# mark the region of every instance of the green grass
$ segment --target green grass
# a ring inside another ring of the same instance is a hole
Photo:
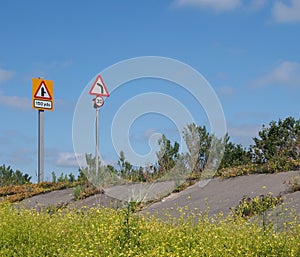
[[[169,217],[163,221],[152,216],[132,214],[130,208],[115,211],[110,209],[68,210],[59,210],[53,214],[31,210],[19,210],[8,204],[0,204],[0,256],[65,256],[156,256],[283,256],[300,256],[300,225],[296,222],[290,222],[288,228],[280,231],[273,230],[271,224],[267,229],[262,227],[257,223],[237,218],[229,218],[209,219],[203,216],[173,218]]]

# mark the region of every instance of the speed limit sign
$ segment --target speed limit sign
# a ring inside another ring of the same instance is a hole
[[[99,107],[103,106],[104,102],[104,99],[102,97],[98,96],[94,99],[94,107],[97,108],[101,108]]]

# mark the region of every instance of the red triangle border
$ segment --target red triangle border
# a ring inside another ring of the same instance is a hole
[[[37,89],[37,90],[34,95],[34,98],[38,99],[51,100],[52,100],[52,97],[48,88],[47,87],[47,86],[44,80],[42,80],[40,84]],[[50,97],[51,98],[41,97],[37,96],[37,94],[39,91],[42,85],[43,83],[45,87]]]
[[[89,94],[98,96],[102,96],[109,97],[110,95],[104,82],[101,76],[102,75],[98,75],[95,80],[90,90],[89,89]],[[108,94],[100,94],[92,93],[93,90],[96,85],[96,84],[98,80],[99,79],[100,79],[103,85],[104,89],[107,93]]]

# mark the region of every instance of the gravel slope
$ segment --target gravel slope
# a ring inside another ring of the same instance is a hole
[[[275,196],[282,194],[288,206],[293,206],[300,214],[300,192],[289,193],[289,188],[285,181],[291,181],[293,177],[300,176],[300,171],[294,171],[292,172],[285,172],[274,174],[255,174],[226,179],[216,178],[201,184],[197,183],[179,193],[172,194],[162,200],[147,207],[143,212],[156,213],[160,214],[167,210],[174,216],[178,215],[177,207],[183,207],[188,206],[189,211],[198,212],[205,212],[209,207],[209,213],[212,215],[222,212],[228,214],[231,207],[235,207],[244,195],[251,197],[271,192]],[[17,204],[26,208],[33,208],[40,209],[50,206],[67,205],[75,208],[96,206],[97,207],[107,207],[118,208],[123,206],[124,200],[128,199],[128,192],[132,190],[132,186],[128,186],[130,190],[124,186],[116,186],[105,190],[105,194],[98,194],[79,201],[74,201],[72,191],[74,189],[68,189],[51,192],[35,196]],[[159,190],[163,191],[164,186],[168,192],[169,182],[164,183],[160,182],[152,186],[147,195],[156,195]]]
[[[285,172],[274,174],[253,174],[251,175],[225,179],[217,178],[210,181],[203,187],[198,183],[179,193],[173,194],[162,200],[148,207],[145,211],[153,214],[157,213],[161,213],[166,210],[174,216],[178,215],[177,207],[184,207],[188,206],[188,211],[199,212],[203,212],[209,209],[209,214],[213,215],[222,212],[226,215],[229,213],[231,207],[237,206],[244,195],[251,197],[271,192],[274,196],[283,195],[285,201],[290,207],[293,206],[300,214],[300,192],[289,193],[289,186],[284,182],[292,180],[296,176],[300,176],[300,171],[295,171],[291,172]]]

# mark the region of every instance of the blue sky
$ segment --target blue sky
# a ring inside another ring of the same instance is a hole
[[[0,112],[1,117],[0,136],[0,164],[5,164],[30,174],[36,181],[37,159],[37,111],[31,108],[31,79],[35,77],[43,77],[54,81],[55,101],[55,111],[45,113],[45,179],[51,179],[51,172],[77,172],[78,168],[75,162],[72,143],[72,123],[75,106],[83,90],[98,73],[110,66],[125,59],[143,56],[161,56],[176,59],[189,65],[198,71],[207,79],[219,98],[223,108],[229,133],[233,141],[248,146],[263,124],[289,116],[299,119],[300,75],[300,0],[284,0],[209,0],[121,1],[55,1],[29,1],[1,1],[0,8]],[[173,96],[186,105],[200,125],[207,122],[205,115],[196,115],[205,112],[191,102],[176,86],[156,80],[138,80],[124,85],[110,96],[101,110],[100,131],[100,151],[106,162],[116,162],[116,155],[109,141],[110,136],[111,118],[118,107],[136,94],[156,91]],[[179,139],[174,124],[168,119],[159,115],[149,114],[143,116],[132,125],[129,137],[133,146],[140,153],[147,153],[149,136],[154,132],[160,132],[175,140]]]

